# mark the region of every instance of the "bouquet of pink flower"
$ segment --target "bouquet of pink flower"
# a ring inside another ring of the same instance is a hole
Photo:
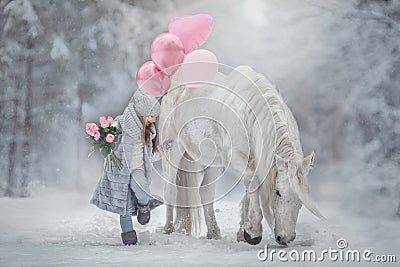
[[[91,147],[92,153],[97,150],[101,152],[105,159],[105,168],[108,170],[112,170],[112,167],[115,166],[119,169],[122,169],[122,164],[120,159],[115,155],[114,151],[115,145],[115,141],[118,140],[118,136],[122,133],[121,129],[111,125],[115,120],[110,116],[107,117],[103,116],[99,118],[99,123],[86,123],[86,132],[91,143]]]

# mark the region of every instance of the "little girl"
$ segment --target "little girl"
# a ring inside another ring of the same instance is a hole
[[[157,145],[157,131],[155,125],[156,118],[160,113],[160,105],[156,98],[144,93],[138,89],[134,94],[123,114],[115,118],[114,126],[121,128],[123,132],[119,137],[116,143],[114,151],[117,157],[121,160],[123,167],[121,170],[115,167],[110,171],[104,170],[96,189],[90,201],[94,205],[101,209],[115,213],[120,214],[120,223],[122,231],[121,236],[124,245],[135,245],[137,242],[137,236],[132,224],[132,220],[131,216],[137,216],[137,220],[140,224],[144,225],[148,223],[150,219],[150,210],[162,204],[158,197],[152,196],[149,189],[152,166],[152,156],[159,156]]]

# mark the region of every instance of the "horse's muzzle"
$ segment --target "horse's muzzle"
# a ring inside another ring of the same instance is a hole
[[[276,235],[276,239],[275,237],[277,243],[281,245],[286,245],[295,239],[296,235],[296,233],[294,233],[294,234],[290,236],[286,236],[286,237],[284,236]]]

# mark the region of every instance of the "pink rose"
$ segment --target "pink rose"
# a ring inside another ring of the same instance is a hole
[[[99,129],[96,123],[92,123],[91,126],[92,131],[98,131]]]
[[[94,131],[93,136],[96,141],[100,138],[100,132],[98,131]]]
[[[109,116],[107,118],[108,123],[111,124],[112,124],[113,120],[114,121],[113,117]]]
[[[100,122],[102,128],[108,128],[110,124],[108,120],[105,116],[103,116],[99,118],[99,122]]]
[[[104,128],[108,128],[110,124],[107,122],[103,122],[102,124],[101,122],[101,127]]]
[[[114,135],[110,134],[107,134],[106,138],[106,142],[110,143],[114,141]]]
[[[101,116],[99,119],[100,124],[101,123],[107,120],[105,116]]]
[[[91,132],[92,134],[91,127],[90,123],[86,123],[85,129],[86,127],[86,132],[88,135],[92,135]]]
[[[94,136],[94,132],[99,130],[98,127],[95,123],[87,123],[86,126],[86,133],[91,136]]]

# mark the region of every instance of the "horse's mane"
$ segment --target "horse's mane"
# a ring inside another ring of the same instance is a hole
[[[269,95],[269,91],[265,96],[266,96],[269,107],[273,115],[276,128],[276,154],[283,158],[288,159],[292,159],[299,156],[303,157],[302,151],[298,151],[295,146],[294,141],[298,138],[290,131],[289,122],[289,118],[286,113],[282,99],[277,95]]]
[[[247,125],[247,129],[254,129],[256,123],[259,123],[259,127],[264,130],[272,127],[269,123],[273,123],[274,142],[273,147],[267,147],[262,150],[274,149],[275,153],[272,157],[267,153],[262,153],[259,159],[256,160],[260,163],[258,174],[260,179],[257,183],[256,189],[263,184],[264,180],[268,191],[268,196],[264,200],[263,207],[264,215],[271,229],[274,229],[274,216],[272,208],[277,172],[275,158],[275,154],[285,159],[290,160],[303,159],[303,152],[302,152],[297,129],[292,129],[290,124],[293,117],[283,100],[273,85],[263,75],[256,72],[252,69],[246,66],[239,66],[236,70],[249,78],[254,84],[248,88],[247,96],[248,105],[252,110],[248,109],[244,119]],[[253,141],[253,146],[256,147],[259,143],[257,137],[251,137]],[[257,115],[257,120],[249,114],[251,112]],[[257,157],[259,153],[255,153],[252,157]],[[269,174],[270,179],[265,181]],[[254,147],[253,152],[258,151]],[[264,134],[271,134],[267,132]]]
[[[260,143],[268,146],[268,142],[262,142],[269,138],[268,134],[273,134],[275,139],[273,143],[273,147],[263,147],[263,149],[273,149],[274,153],[273,159],[268,161],[263,158],[269,155],[262,153],[261,158],[257,159],[260,164],[267,163],[271,166],[260,166],[259,170],[265,170],[265,177],[274,164],[275,154],[285,159],[296,159],[303,158],[303,153],[299,141],[297,126],[291,113],[273,84],[263,75],[256,72],[248,66],[238,66],[235,70],[243,76],[247,76],[249,83],[245,86],[237,86],[235,90],[242,90],[238,93],[247,101],[243,121],[245,122],[251,138],[253,142],[252,157],[260,156],[256,152],[256,148]],[[267,132],[272,124],[273,132]],[[251,130],[256,129],[256,131]]]
[[[289,119],[285,111],[284,105],[281,97],[277,94],[272,94],[268,91],[265,95],[267,99],[268,105],[272,113],[274,119],[276,132],[276,154],[285,159],[303,158],[302,151],[298,152],[294,144],[294,139],[296,138],[290,130],[289,123]],[[269,171],[271,175],[270,174],[270,179],[266,181],[267,185],[268,195],[266,206],[268,210],[266,212],[264,208],[264,214],[269,225],[272,231],[274,228],[274,224],[275,220],[273,211],[272,207],[273,203],[273,197],[275,193],[275,187],[277,175],[276,161],[274,163]]]

